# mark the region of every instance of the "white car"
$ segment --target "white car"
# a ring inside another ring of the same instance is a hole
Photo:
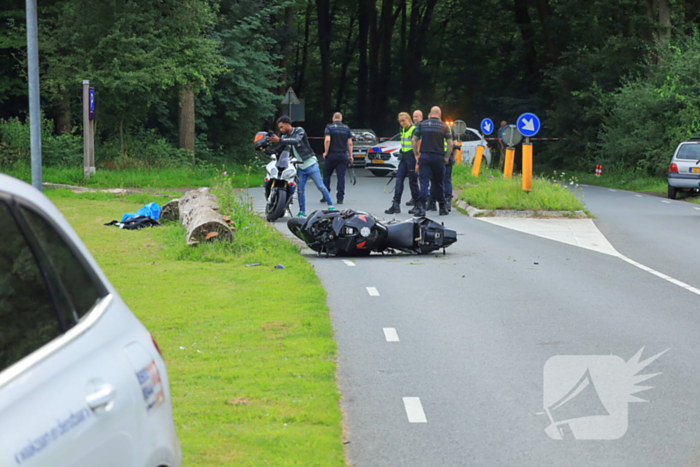
[[[399,162],[399,152],[401,148],[400,133],[391,138],[391,139],[381,143],[374,147],[369,148],[367,155],[366,167],[373,175],[381,177],[397,172]],[[491,154],[488,146],[482,135],[476,130],[471,128],[467,128],[466,132],[457,139],[457,144],[461,145],[462,156],[461,157],[461,163],[467,163],[471,165],[476,155],[476,149],[480,144],[484,146],[484,153],[485,165],[489,165],[491,161]]]
[[[0,173],[0,466],[34,466],[91,467],[98,466],[181,467],[182,455],[173,420],[170,394],[165,364],[156,343],[146,329],[131,312],[108,281],[82,242],[54,205],[36,188]]]

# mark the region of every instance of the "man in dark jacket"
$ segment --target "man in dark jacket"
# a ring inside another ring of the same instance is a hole
[[[429,185],[432,181],[433,194],[438,202],[440,215],[447,215],[448,211],[445,205],[444,180],[445,167],[449,160],[449,155],[452,150],[452,137],[448,126],[440,120],[441,116],[441,109],[437,106],[432,108],[428,120],[423,121],[413,132],[413,142],[415,149],[420,186],[420,198],[413,216],[420,217],[425,216],[425,210],[428,199]]]
[[[325,200],[328,204],[328,210],[334,210],[333,202],[327,190],[322,181],[317,159],[309,144],[307,135],[302,127],[292,127],[292,122],[289,116],[282,116],[277,121],[281,137],[275,135],[269,138],[270,142],[281,143],[275,151],[278,153],[286,147],[297,159],[297,170],[299,178],[299,183],[297,191],[300,211],[297,217],[306,217],[305,188],[308,179],[311,178],[318,189],[322,193]]]
[[[343,204],[345,189],[345,176],[348,163],[353,164],[352,149],[353,148],[352,141],[353,136],[349,127],[342,123],[342,113],[336,112],[333,116],[333,123],[326,126],[324,142],[323,165],[323,178],[324,184],[329,192],[331,191],[331,177],[334,171],[337,171],[337,204]],[[320,201],[325,203],[325,198]]]

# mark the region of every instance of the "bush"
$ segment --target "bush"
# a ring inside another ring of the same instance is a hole
[[[672,154],[680,142],[694,136],[700,136],[700,83],[697,79],[697,70],[700,65],[700,36],[696,33],[681,40],[678,46],[672,46],[660,56],[658,65],[649,63],[650,72],[647,76],[627,81],[619,91],[611,96],[611,110],[603,125],[599,141],[599,163],[604,163],[613,170],[638,169],[650,175],[660,175],[666,173]]]

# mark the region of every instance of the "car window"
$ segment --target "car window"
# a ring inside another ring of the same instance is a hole
[[[467,130],[462,136],[461,134],[460,140],[464,142],[479,141],[480,137],[476,134],[470,130]]]
[[[12,216],[6,203],[0,201],[0,223],[2,230],[0,237],[0,372],[63,333],[52,299],[37,262],[26,240]]]
[[[680,148],[676,157],[679,159],[694,160],[700,160],[700,144],[683,144]]]
[[[389,140],[393,141],[401,141],[401,135],[400,133],[396,135]]]
[[[67,296],[66,302],[58,306],[68,306],[73,309],[60,311],[72,316],[74,311],[78,319],[83,317],[96,303],[100,299],[108,293],[104,288],[89,271],[55,229],[41,216],[32,210],[23,207],[21,209],[49,262],[53,272],[59,280]]]

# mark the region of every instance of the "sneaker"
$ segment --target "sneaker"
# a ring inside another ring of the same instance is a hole
[[[329,206],[327,210],[330,211],[335,211],[335,207],[333,206]]]
[[[322,197],[320,201],[322,203],[326,203],[325,197]]]
[[[305,213],[299,212],[297,216],[297,218],[305,218],[308,216]]]

